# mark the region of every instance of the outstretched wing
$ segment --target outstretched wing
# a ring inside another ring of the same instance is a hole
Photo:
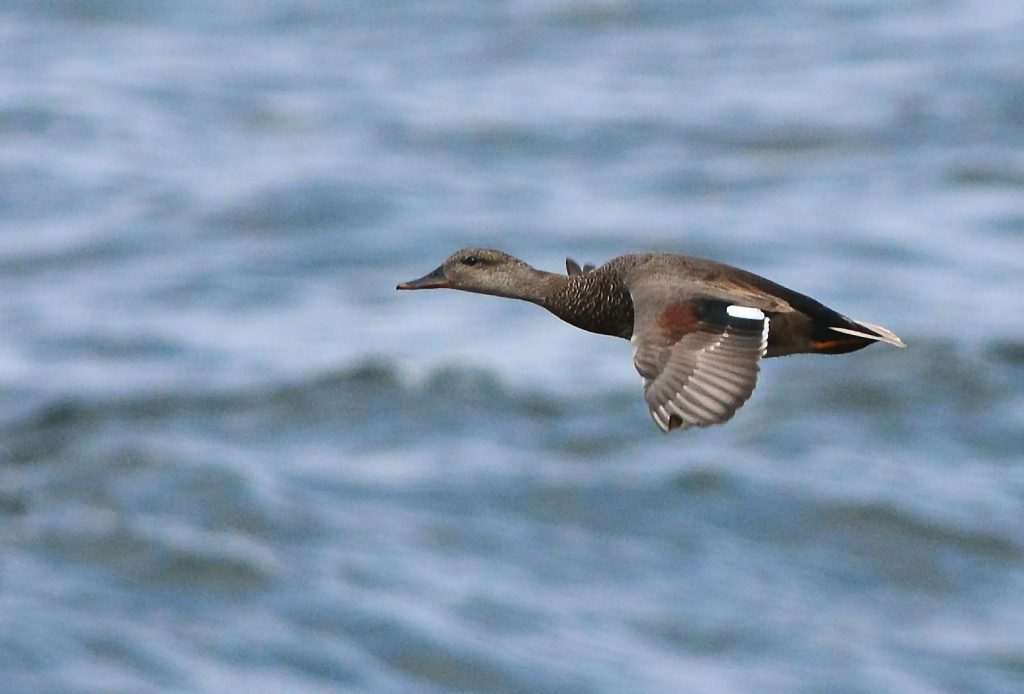
[[[728,421],[750,396],[756,384],[760,360],[767,347],[769,319],[762,310],[715,298],[685,296],[664,287],[646,291],[641,288],[632,292],[635,312],[633,337],[635,366],[644,380],[645,398],[655,423],[664,431],[695,426],[703,427]]]

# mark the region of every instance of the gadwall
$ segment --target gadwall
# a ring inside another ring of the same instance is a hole
[[[668,253],[623,254],[598,267],[566,260],[566,276],[539,270],[497,249],[469,248],[454,253],[441,266],[424,277],[397,285],[398,290],[449,288],[528,301],[541,306],[572,325],[591,332],[630,339],[634,347],[634,365],[644,381],[644,395],[652,417],[662,431],[725,423],[751,395],[756,384],[760,359],[799,353],[840,354],[855,351],[879,341],[903,348],[900,338],[881,326],[849,318],[804,295],[745,270],[712,261]]]

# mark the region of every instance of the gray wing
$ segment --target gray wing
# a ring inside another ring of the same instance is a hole
[[[635,366],[644,380],[645,398],[655,423],[665,432],[677,428],[702,427],[727,422],[750,396],[756,384],[760,359],[766,351],[769,318],[760,310],[716,298],[688,296],[680,288],[658,287],[631,291],[635,310],[633,341]]]

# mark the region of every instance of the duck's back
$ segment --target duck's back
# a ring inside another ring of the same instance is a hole
[[[706,259],[669,253],[640,253],[617,256],[596,271],[608,272],[629,291],[635,301],[637,293],[652,292],[660,296],[671,296],[680,301],[693,300],[708,300],[759,309],[771,318],[767,357],[799,353],[844,353],[864,347],[876,341],[835,333],[834,328],[862,331],[865,325],[844,315],[808,296],[741,268]]]

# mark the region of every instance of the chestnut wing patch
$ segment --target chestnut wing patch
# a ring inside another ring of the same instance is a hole
[[[750,396],[756,384],[760,359],[766,351],[769,320],[761,310],[712,299],[691,299],[679,301],[644,303],[634,300],[638,310],[633,338],[635,366],[644,380],[645,398],[655,423],[664,431],[695,426],[703,427],[728,421]]]

